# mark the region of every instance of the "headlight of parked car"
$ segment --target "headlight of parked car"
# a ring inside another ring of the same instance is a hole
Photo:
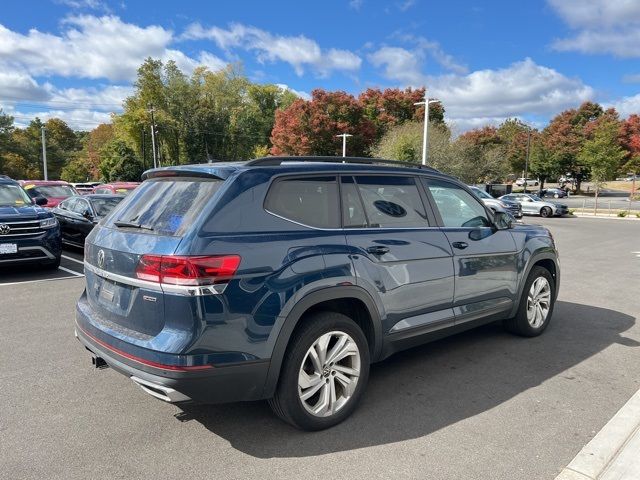
[[[58,223],[55,217],[50,217],[52,218],[48,218],[41,220],[40,221],[40,228],[46,229],[55,227]]]

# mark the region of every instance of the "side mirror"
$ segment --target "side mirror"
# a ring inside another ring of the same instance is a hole
[[[42,196],[38,196],[33,198],[33,202],[37,205],[42,206],[47,204],[48,203],[48,199]]]
[[[90,221],[93,221],[93,214],[92,216],[90,209],[89,211],[88,209],[84,211],[82,215],[84,218]]]
[[[505,230],[513,228],[514,217],[508,213],[500,211],[496,211],[494,215],[494,224],[497,230]]]

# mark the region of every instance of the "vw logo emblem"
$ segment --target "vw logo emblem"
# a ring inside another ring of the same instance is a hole
[[[8,224],[0,224],[0,235],[6,235],[10,233],[11,229]]]
[[[102,268],[104,267],[105,259],[105,254],[104,250],[100,249],[97,255],[97,259],[98,267]]]

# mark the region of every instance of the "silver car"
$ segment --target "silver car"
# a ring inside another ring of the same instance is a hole
[[[473,193],[488,207],[494,212],[499,211],[504,211],[509,213],[517,219],[522,218],[523,214],[521,205],[518,202],[498,199],[493,197],[480,188],[473,186],[469,186]]]
[[[534,194],[512,193],[500,197],[500,200],[516,201],[521,204],[523,214],[534,215],[539,215],[542,217],[560,216],[568,214],[568,206],[566,205],[544,200]]]

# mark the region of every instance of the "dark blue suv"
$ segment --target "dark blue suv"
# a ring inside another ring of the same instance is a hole
[[[41,197],[32,200],[17,182],[0,174],[0,266],[34,263],[39,264],[46,268],[55,269],[59,267],[62,252],[60,229],[57,221],[51,213],[39,205],[46,203],[46,198]]]
[[[161,168],[145,172],[144,182],[89,234],[85,249],[86,290],[77,304],[76,335],[91,353],[96,366],[109,366],[126,375],[148,393],[167,402],[195,401],[208,403],[268,399],[278,417],[300,428],[315,430],[335,425],[353,412],[365,390],[370,364],[384,359],[396,351],[493,321],[502,321],[508,330],[527,337],[541,334],[550,321],[560,279],[557,251],[550,233],[540,226],[514,225],[508,213],[492,213],[460,182],[429,168],[409,168],[389,161],[351,158],[270,157],[241,163],[220,163]]]

